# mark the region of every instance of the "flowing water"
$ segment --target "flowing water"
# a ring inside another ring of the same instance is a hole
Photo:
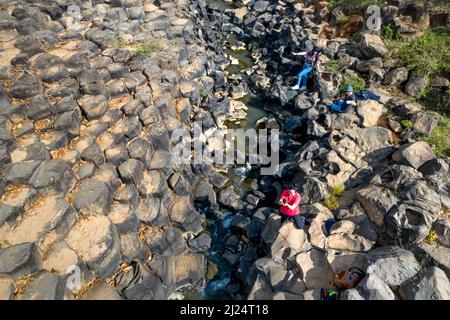
[[[208,207],[198,208],[204,212],[207,218],[206,229],[209,233],[211,237],[211,247],[206,254],[208,261],[208,268],[217,268],[217,272],[213,278],[208,281],[202,288],[198,288],[185,293],[185,299],[231,299],[226,290],[227,286],[239,285],[233,278],[233,273],[236,268],[230,265],[228,261],[221,256],[226,250],[224,246],[225,239],[231,235],[230,225],[235,213],[221,206],[215,213]],[[230,60],[237,59],[238,63],[229,65],[226,69],[230,83],[237,78],[241,79],[245,82],[248,78],[248,72],[253,67],[255,62],[251,54],[247,49],[244,43],[240,41],[236,35],[231,33],[222,42],[224,51]],[[264,117],[270,115],[271,106],[264,94],[253,89],[249,81],[247,81],[251,92],[239,100],[243,102],[247,108],[246,118],[231,122],[226,123],[228,128],[256,129],[257,121]],[[236,193],[242,197],[251,190],[250,183],[250,179],[257,178],[259,170],[249,165],[236,165],[228,169],[227,176],[229,180],[226,186],[233,186]],[[235,3],[215,0],[213,1],[206,1],[208,5],[212,4],[222,10],[233,8]]]

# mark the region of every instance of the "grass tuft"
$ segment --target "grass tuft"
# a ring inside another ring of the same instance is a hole
[[[325,206],[329,209],[332,210],[334,210],[338,208],[340,204],[338,198],[333,195],[329,195],[331,196],[326,197],[324,201]]]

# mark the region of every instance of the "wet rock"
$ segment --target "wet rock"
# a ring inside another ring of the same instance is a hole
[[[103,277],[107,277],[113,275],[118,269],[121,257],[120,252],[121,247],[119,238],[115,227],[107,217],[101,216],[87,216],[86,218],[79,221],[77,223],[68,234],[66,238],[67,244],[74,250],[96,275]]]
[[[301,272],[303,281],[308,289],[332,288],[332,284],[331,282],[334,275],[330,264],[329,264],[325,253],[317,249],[313,249],[305,253],[301,253],[296,256],[296,262],[299,272]]]
[[[400,289],[400,293],[403,299],[412,300],[446,300],[450,299],[450,283],[444,271],[434,266],[431,266],[427,268],[423,277],[418,283],[408,285]]]
[[[193,250],[200,251],[208,251],[211,245],[211,238],[207,233],[203,233],[198,236],[194,238],[189,240],[188,243],[189,247]]]
[[[392,156],[393,160],[399,163],[409,165],[417,169],[423,164],[428,161],[435,158],[433,151],[427,143],[422,141],[411,143],[404,145],[396,152]]]
[[[41,256],[37,248],[34,243],[23,243],[1,249],[0,250],[0,274],[4,274],[11,275],[15,277],[22,277],[26,275],[30,274],[36,271],[40,268],[41,260]]]
[[[111,203],[111,197],[110,190],[104,182],[99,181],[95,179],[90,179],[85,181],[84,181],[78,186],[74,192],[73,204],[78,211],[83,214],[105,214],[107,211]]]
[[[400,286],[410,279],[415,276],[420,269],[420,265],[417,261],[413,253],[407,250],[394,246],[383,246],[375,249],[369,253],[370,264],[367,270],[368,275],[369,274],[373,273],[389,286]]]
[[[385,55],[388,51],[383,41],[379,36],[372,34],[367,33],[363,33],[360,41],[359,46],[363,54],[368,58],[372,58],[381,56]]]
[[[52,273],[44,272],[40,274],[29,283],[28,284],[25,291],[21,297],[22,300],[62,300],[64,296],[64,290],[67,282],[60,277]]]

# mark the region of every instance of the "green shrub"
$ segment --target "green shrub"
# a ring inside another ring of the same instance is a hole
[[[325,71],[326,72],[334,74],[339,74],[344,64],[341,60],[331,60],[329,61],[328,61],[323,64]]]
[[[339,88],[339,94],[342,94],[348,86],[352,86],[355,93],[358,92],[366,87],[366,83],[364,79],[358,76],[354,75],[343,75],[343,80]]]
[[[134,46],[134,51],[135,49],[134,55],[139,56],[148,56],[155,52],[161,51],[163,47],[163,42],[162,40],[158,38],[159,39],[153,39],[153,40],[138,44]]]
[[[433,30],[435,31],[427,30],[422,36],[406,41],[386,41],[391,51],[392,56],[398,59],[399,63],[415,73],[425,77],[429,77],[440,74],[450,74],[450,50],[447,49],[450,47],[450,34],[444,30],[445,31]]]
[[[386,40],[393,40],[398,39],[399,34],[399,30],[398,29],[394,29],[393,25],[390,23],[387,24],[382,26],[381,29],[381,36]]]
[[[329,209],[332,210],[334,210],[338,208],[340,204],[338,199],[333,195],[329,195],[331,196],[326,197],[324,201],[325,206]]]
[[[430,229],[429,233],[426,238],[425,242],[427,242],[429,244],[434,244],[437,240],[437,235],[435,230],[434,229]]]
[[[345,186],[343,184],[339,184],[335,186],[334,186],[332,190],[332,195],[336,197],[341,197],[343,194],[345,190]]]
[[[403,120],[402,119],[401,124],[404,128],[409,128],[413,127],[413,122],[409,120]]]
[[[434,153],[438,156],[450,156],[450,121],[448,118],[444,118],[444,119],[440,121],[430,136],[422,138],[422,140],[428,143],[433,149]]]

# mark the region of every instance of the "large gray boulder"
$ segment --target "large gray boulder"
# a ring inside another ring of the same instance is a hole
[[[422,278],[419,282],[405,286],[400,289],[400,293],[403,299],[414,300],[450,300],[450,283],[448,278],[444,271],[434,266],[429,266],[426,270]]]
[[[396,196],[388,189],[387,189],[372,185],[369,186],[360,190],[356,193],[356,197],[359,202],[367,213],[370,220],[379,228],[383,228],[385,224],[385,217],[391,208],[396,204],[397,200]]]
[[[359,284],[357,288],[361,295],[366,300],[395,300],[395,295],[389,287],[377,274],[373,273],[369,273]]]
[[[363,33],[361,37],[360,44],[359,42],[360,49],[367,58],[372,58],[385,55],[388,51],[388,50],[380,36],[368,33]]]
[[[373,250],[369,254],[369,258],[370,264],[367,270],[368,274],[373,273],[385,283],[389,286],[394,287],[400,286],[416,275],[421,268],[413,253],[407,250],[394,246],[384,246]]]
[[[404,145],[397,151],[392,155],[392,159],[397,162],[403,164],[410,165],[416,169],[426,162],[435,158],[433,151],[427,143],[423,141],[416,142]]]

